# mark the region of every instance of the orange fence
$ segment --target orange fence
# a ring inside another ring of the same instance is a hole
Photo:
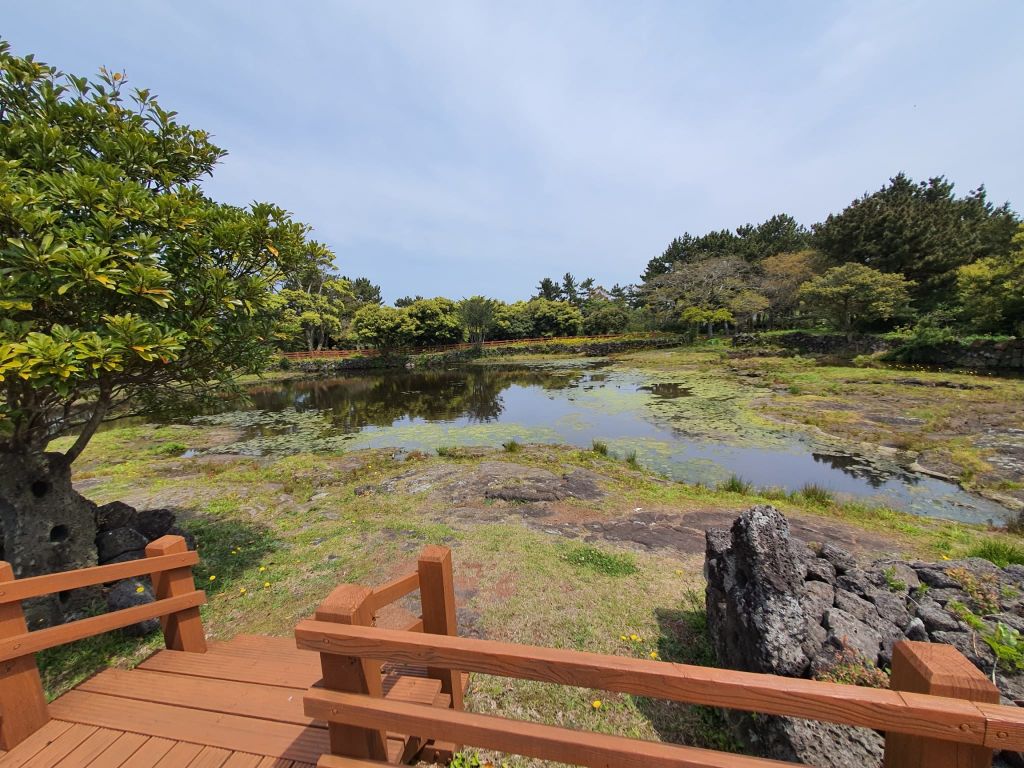
[[[676,745],[644,741],[465,712],[453,697],[450,709],[384,699],[375,688],[381,662],[427,666],[431,676],[441,676],[448,690],[457,691],[461,671],[631,694],[697,704],[871,728],[886,731],[885,768],[978,768],[991,765],[993,749],[1024,750],[1024,710],[999,704],[998,691],[979,670],[950,645],[903,642],[894,650],[892,690],[886,690],[671,663],[457,637],[454,632],[455,609],[449,552],[441,547],[430,547],[417,573],[376,590],[350,585],[340,586],[312,620],[300,622],[295,633],[298,647],[320,652],[325,680],[305,696],[305,714],[332,723],[332,755],[321,758],[320,767],[369,766],[383,759],[383,739],[388,731],[417,735],[420,740],[470,746],[583,766],[634,766],[674,768],[765,768],[786,763]],[[375,610],[416,587],[422,590],[424,612],[422,633],[373,627]]]
[[[119,563],[15,580],[10,563],[0,562],[0,749],[9,750],[50,720],[34,653],[155,618],[160,618],[167,648],[201,653],[207,650],[198,607],[205,602],[205,593],[195,589],[192,567],[199,562],[197,553],[189,550],[181,536],[165,536],[147,545],[145,558]],[[78,588],[94,586],[136,576],[151,576],[156,601],[145,604],[31,632],[27,628],[21,601]]]
[[[595,340],[634,339],[660,338],[666,335],[659,333],[648,334],[612,334],[570,337],[542,337],[523,339],[486,341],[481,344],[463,343],[439,346],[412,348],[407,347],[391,349],[390,354],[403,355],[425,354],[471,349],[480,346],[488,348],[526,344],[549,343],[571,343]],[[372,357],[382,354],[378,349],[320,350],[282,353],[288,360],[327,359],[346,358],[356,356]]]

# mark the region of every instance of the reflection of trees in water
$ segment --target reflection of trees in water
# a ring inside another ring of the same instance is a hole
[[[285,382],[278,386],[254,389],[249,392],[254,406],[260,410],[277,411],[286,409],[329,411],[335,427],[347,432],[356,431],[366,426],[387,426],[404,417],[436,421],[447,421],[463,418],[476,422],[496,421],[504,409],[500,394],[511,385],[539,386],[549,390],[572,387],[581,373],[543,372],[528,370],[493,370],[469,368],[458,370],[387,373],[302,381]]]
[[[863,459],[854,456],[842,454],[812,453],[814,461],[826,464],[851,476],[865,481],[873,488],[877,489],[883,486],[886,481],[892,479],[894,473],[886,472],[868,463]],[[909,485],[916,485],[919,479],[911,474],[905,474],[900,478]]]

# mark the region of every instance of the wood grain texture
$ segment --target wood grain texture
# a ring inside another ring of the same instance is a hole
[[[305,690],[321,678],[322,673],[318,662],[313,668],[301,668],[286,662],[277,661],[270,652],[261,659],[257,657],[237,657],[212,653],[200,654],[163,650],[155,654],[141,663],[137,668],[174,674],[222,680],[231,680]]]
[[[767,768],[792,764],[702,749],[651,742],[531,723],[449,709],[442,710],[410,704],[330,691],[314,691],[305,697],[306,713],[313,717],[365,724],[369,727],[393,727],[404,732],[422,734],[427,737],[546,760],[596,768],[615,766],[623,768]]]
[[[201,590],[188,593],[162,600],[88,618],[61,625],[0,639],[0,662],[6,661],[138,623],[145,620],[159,617],[169,613],[191,608],[197,609],[206,602],[205,595]]]
[[[91,764],[90,768],[118,768],[129,765],[130,759],[150,738],[141,734],[123,733]]]
[[[0,604],[9,603],[84,587],[102,584],[170,569],[195,566],[199,561],[198,554],[193,551],[186,551],[181,553],[160,557],[142,559],[20,579],[0,585]]]
[[[712,668],[466,638],[407,633],[376,628],[332,625],[309,620],[300,622],[296,629],[297,646],[350,655],[460,669],[474,672],[647,696],[689,703],[806,718],[973,744],[985,744],[988,716],[969,701],[929,696],[914,697],[900,692]],[[1004,741],[1007,749],[1024,749],[1024,740],[1010,732]],[[1013,707],[1004,714],[1011,720],[1017,717]]]
[[[165,639],[165,647],[172,650],[200,653],[206,652],[206,641],[198,606],[191,606],[161,616],[161,623]],[[155,595],[158,601],[186,595],[195,591],[195,584],[191,567],[182,567],[152,573],[151,578]],[[147,559],[183,553],[187,551],[187,544],[182,536],[164,536],[148,544],[145,550]]]
[[[320,655],[323,676],[322,683],[326,689],[367,695],[382,698],[381,664],[370,659],[326,653]],[[369,626],[373,621],[373,614],[369,602],[373,590],[357,585],[347,584],[337,587],[318,607],[315,615],[317,620],[326,624],[340,626],[360,625]],[[374,729],[360,727],[355,723],[331,723],[328,729],[331,753],[386,761],[388,757],[385,727]]]
[[[904,699],[911,702],[928,694],[947,697],[949,701],[958,699],[994,704],[999,702],[999,691],[988,678],[952,646],[936,643],[903,641],[894,646],[890,685],[893,690],[907,692]],[[886,734],[884,768],[990,768],[993,756],[992,746],[971,744],[956,744],[920,736],[890,731]],[[997,711],[1010,708],[996,707]]]
[[[371,594],[367,600],[370,612],[375,613],[384,606],[388,605],[417,590],[420,586],[419,574],[416,572],[400,577],[372,590]]]
[[[23,651],[14,657],[0,661],[0,750],[10,750],[46,724],[49,718],[46,701],[34,655]],[[21,605],[16,602],[0,604],[0,642],[25,635],[28,630]],[[8,589],[16,583],[10,563],[0,561],[0,589]]]
[[[457,623],[451,550],[443,546],[431,545],[424,548],[418,560],[418,567],[421,596],[423,633],[450,636],[457,636]],[[451,697],[452,707],[458,711],[464,708],[463,693],[459,668],[433,667],[428,665],[428,677],[442,680],[442,691]]]

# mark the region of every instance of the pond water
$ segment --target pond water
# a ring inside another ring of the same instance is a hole
[[[600,361],[566,361],[530,367],[468,368],[440,371],[371,373],[324,379],[288,381],[252,388],[248,406],[196,419],[200,422],[241,427],[243,438],[227,450],[253,455],[314,450],[338,451],[385,447],[432,452],[442,446],[499,445],[510,440],[564,444],[589,448],[595,439],[605,442],[613,455],[623,457],[634,451],[640,464],[675,479],[714,485],[735,474],[756,486],[798,490],[808,483],[827,488],[839,497],[857,498],[919,514],[974,522],[1001,521],[1010,515],[1004,507],[938,479],[909,472],[891,459],[864,457],[784,428],[757,421],[745,406],[753,394],[746,388],[700,373],[631,371],[604,367]]]

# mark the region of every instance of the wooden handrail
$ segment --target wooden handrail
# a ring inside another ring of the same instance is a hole
[[[696,704],[812,719],[1002,749],[1024,750],[1024,709],[979,704],[959,699],[736,671],[468,638],[413,633],[363,626],[344,626],[308,620],[299,623],[295,632],[298,648],[359,658],[396,661],[632,694]]]
[[[449,709],[441,709],[336,691],[311,689],[304,699],[304,712],[308,716],[329,722],[392,730],[455,743],[467,743],[478,747],[563,763],[598,768],[613,766],[625,768],[766,768],[792,766],[791,763],[696,748],[583,731]],[[320,765],[330,765],[330,761],[322,761]]]
[[[420,585],[420,578],[417,572],[412,573],[395,579],[373,590],[372,594],[367,600],[370,612],[375,612],[382,608],[419,589]]]
[[[144,558],[123,562],[26,578],[0,583],[0,605],[84,587],[92,586],[134,577],[153,574],[178,568],[195,566],[199,561],[198,555],[194,550],[174,554]]]
[[[113,630],[118,629],[151,619],[162,617],[190,608],[196,608],[207,601],[203,590],[188,593],[52,627],[0,639],[0,663]]]

